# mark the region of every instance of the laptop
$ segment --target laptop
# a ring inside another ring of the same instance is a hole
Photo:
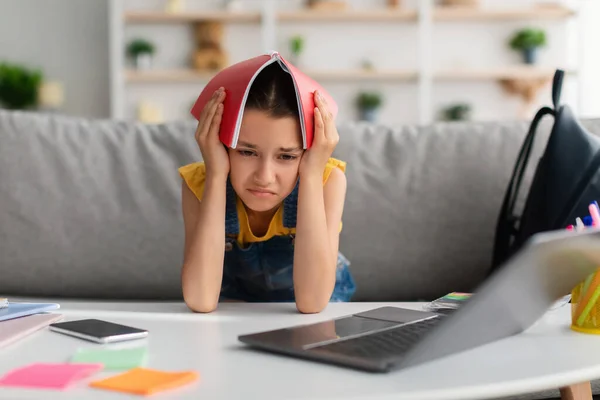
[[[555,231],[536,234],[509,260],[482,283],[468,300],[452,313],[441,313],[393,307],[383,307],[320,322],[238,336],[239,341],[257,350],[371,372],[386,372],[407,368],[490,343],[522,332],[535,323],[557,300],[566,295],[579,283],[600,266],[600,230],[593,229],[581,232]]]

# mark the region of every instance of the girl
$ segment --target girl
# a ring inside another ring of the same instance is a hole
[[[197,312],[212,312],[220,300],[257,302],[294,301],[299,312],[306,313],[321,312],[329,301],[349,301],[356,288],[346,259],[337,251],[346,190],[345,163],[330,157],[339,139],[335,124],[324,100],[315,92],[314,137],[312,148],[303,150],[296,95],[291,77],[275,63],[262,71],[252,85],[248,95],[236,149],[226,148],[218,138],[226,87],[218,89],[202,111],[195,136],[204,161],[183,166],[178,170],[182,178],[182,208],[185,232],[184,261],[182,271],[182,286],[184,299],[189,308]]]

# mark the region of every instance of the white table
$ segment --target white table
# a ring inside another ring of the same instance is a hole
[[[193,314],[181,303],[115,303],[59,301],[65,320],[98,318],[149,329],[150,335],[145,341],[150,354],[146,367],[173,371],[194,370],[200,374],[199,381],[183,388],[159,394],[155,398],[224,399],[370,399],[423,400],[496,398],[567,386],[600,378],[600,336],[575,333],[569,329],[569,306],[550,312],[523,334],[427,364],[387,374],[375,374],[250,350],[237,341],[237,335],[324,320],[387,305],[420,309],[419,303],[331,303],[323,313],[311,315],[298,314],[293,304],[258,304],[224,303],[213,314]],[[45,329],[0,351],[0,375],[33,362],[65,362],[78,348],[100,346],[89,342],[52,332]],[[21,399],[55,398],[76,399],[118,399],[131,398],[124,394],[89,388],[87,382],[116,374],[101,372],[63,392],[0,388],[0,398]],[[586,383],[574,388],[583,390],[585,399]],[[565,390],[563,398],[569,398]]]

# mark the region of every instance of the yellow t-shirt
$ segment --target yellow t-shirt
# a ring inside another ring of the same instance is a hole
[[[264,241],[268,240],[274,236],[295,234],[296,228],[286,228],[283,223],[283,206],[279,207],[272,219],[265,235],[259,237],[254,235],[250,227],[248,218],[244,204],[238,197],[236,205],[239,224],[239,234],[237,238],[238,243],[243,244],[247,243]],[[178,169],[180,175],[197,198],[201,200],[203,195],[205,180],[205,165],[202,161],[183,166]],[[323,180],[323,184],[325,184],[334,168],[338,168],[344,172],[346,171],[346,162],[334,158],[330,158],[327,163],[324,171]],[[342,228],[342,223],[340,223],[340,232]]]

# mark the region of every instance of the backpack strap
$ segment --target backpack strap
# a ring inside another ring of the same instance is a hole
[[[537,128],[541,119],[548,114],[555,115],[554,109],[547,107],[543,107],[536,113],[519,153],[503,201],[497,223],[494,248],[493,263],[492,267],[495,268],[508,258],[511,239],[517,230],[517,224],[520,218],[514,214],[515,206],[524,174],[527,166],[533,145]]]
[[[516,202],[519,196],[519,191],[535,139],[536,130],[541,120],[544,116],[549,114],[556,117],[560,109],[560,100],[564,75],[564,71],[557,69],[553,78],[552,97],[554,109],[547,107],[542,107],[536,114],[530,126],[529,130],[518,155],[508,187],[504,197],[497,223],[492,264],[492,270],[496,268],[510,257],[512,243],[516,233],[518,233],[519,223],[522,217],[515,214],[515,208]]]
[[[554,109],[557,111],[560,105],[560,100],[562,88],[562,84],[564,79],[564,71],[557,69],[554,76],[553,81],[552,96]]]

